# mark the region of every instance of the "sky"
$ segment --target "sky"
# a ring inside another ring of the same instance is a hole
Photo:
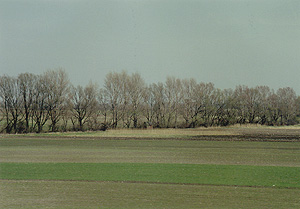
[[[49,69],[55,69],[62,68],[67,72],[71,81],[75,85],[85,85],[91,81],[103,86],[106,73],[126,70],[129,74],[139,72],[147,83],[164,82],[169,75],[178,78],[193,78],[200,82],[213,82],[218,89],[234,88],[238,85],[246,85],[252,87],[259,85],[266,85],[272,88],[291,87],[300,95],[300,0],[294,0],[71,0],[0,0],[0,74],[14,76],[26,72],[40,74]]]

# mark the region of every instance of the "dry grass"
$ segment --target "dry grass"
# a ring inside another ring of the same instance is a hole
[[[112,129],[105,131],[95,131],[77,132],[55,133],[32,134],[22,135],[25,136],[51,136],[74,137],[107,137],[126,138],[130,137],[137,138],[184,138],[194,136],[214,136],[214,135],[218,136],[222,135],[226,136],[235,135],[240,135],[235,129],[229,128],[222,128],[218,127],[216,128],[206,128],[184,129],[170,129],[172,128],[166,129]]]
[[[32,133],[30,134],[8,135],[0,135],[0,137],[14,138],[19,136],[24,138],[52,138],[71,139],[75,138],[84,140],[88,138],[99,139],[165,139],[210,140],[215,141],[219,140],[230,141],[246,141],[244,140],[253,141],[300,141],[300,126],[278,127],[271,127],[256,125],[234,125],[236,126],[224,127],[218,127],[186,129],[116,129],[112,129],[105,131],[68,132],[44,133],[36,134]]]
[[[104,136],[115,136],[124,137],[128,136],[141,137],[154,137],[158,138],[179,137],[177,138],[184,137],[202,135],[234,135],[238,134],[234,132],[229,129],[219,128],[198,128],[194,129],[163,129],[141,130],[128,130],[124,129],[114,130],[108,130],[107,132],[101,133],[100,134]]]

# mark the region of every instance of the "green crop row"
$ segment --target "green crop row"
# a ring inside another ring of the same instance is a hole
[[[0,179],[21,180],[68,180],[91,181],[143,182],[160,183],[191,184],[220,185],[252,186],[263,187],[279,187],[300,188],[300,167],[262,166],[234,165],[210,165],[188,164],[170,164],[148,163],[0,163]]]

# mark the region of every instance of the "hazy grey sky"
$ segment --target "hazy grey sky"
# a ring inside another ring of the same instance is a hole
[[[219,88],[235,88],[236,85],[243,84],[251,86],[266,85],[275,88],[291,86],[300,94],[300,0],[163,0],[115,0],[105,1],[97,0],[93,1],[85,0],[80,1],[56,0],[0,0],[0,74],[17,75],[22,72],[41,73],[48,69],[62,68],[67,71],[73,84],[86,84],[91,80],[103,85],[105,75],[111,71],[139,72],[148,83],[164,81],[168,75],[180,78],[194,78],[198,81],[212,82]]]

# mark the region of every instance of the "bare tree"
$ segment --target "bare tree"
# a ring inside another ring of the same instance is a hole
[[[280,116],[279,109],[279,98],[277,94],[273,92],[269,95],[268,100],[268,117],[269,115],[268,125],[276,125],[278,124],[278,120]]]
[[[155,101],[155,96],[153,91],[152,88],[153,85],[149,85],[151,86],[146,87],[143,96],[143,115],[146,119],[146,125],[153,126],[154,121],[155,109],[154,111]]]
[[[165,93],[164,84],[160,82],[156,84],[152,84],[150,87],[151,94],[153,95],[154,99],[155,102],[153,107],[154,111],[154,118],[153,116],[154,127],[163,128],[161,127],[166,127],[165,124],[166,106],[165,108],[166,102]]]
[[[237,89],[239,92],[241,109],[243,113],[243,115],[245,122],[253,123],[255,119],[258,115],[259,111],[259,101],[260,97],[259,92],[257,88],[250,88],[246,86],[238,86]]]
[[[300,96],[298,96],[296,100],[296,115],[299,119],[300,117]],[[298,119],[298,124],[300,122]]]
[[[6,122],[6,126],[5,129],[7,133],[11,133],[14,129],[14,132],[18,132],[17,127],[21,114],[22,116],[21,110],[22,112],[21,103],[21,96],[18,79],[8,76],[1,76],[0,79],[0,96],[2,99],[2,109],[3,113],[1,114],[5,115]]]
[[[214,89],[214,85],[211,83],[199,83],[198,85],[194,79],[189,79],[191,80],[184,80],[182,81],[183,85],[183,97],[184,105],[183,103],[182,113],[181,113],[186,122],[186,127],[195,127],[199,125],[201,125],[208,126],[209,122],[209,120],[211,120],[210,99],[212,92],[213,94]]]
[[[183,80],[182,81],[182,98],[183,102],[182,103],[180,106],[181,114],[185,121],[185,126],[188,127],[195,127],[195,124],[197,120],[197,113],[198,115],[197,107],[195,107],[196,92],[196,88],[197,84],[195,80],[196,79],[188,79],[190,80],[185,79]]]
[[[67,106],[66,102],[68,93],[70,86],[69,80],[67,74],[61,69],[55,71],[53,70],[48,70],[44,75],[47,80],[49,93],[47,95],[47,106],[49,117],[49,118],[51,122],[50,128],[52,132],[57,131],[57,124],[60,120]]]
[[[214,109],[212,102],[213,102],[212,97],[212,95],[215,89],[214,86],[214,84],[210,83],[201,83],[197,85],[196,91],[197,93],[195,97],[196,97],[196,100],[197,114],[202,120],[200,124],[200,125],[207,126],[205,127],[209,126],[210,122],[213,112],[213,107]]]
[[[109,122],[108,123],[109,111],[109,103],[107,93],[103,88],[101,88],[98,93],[97,100],[98,100],[99,108],[100,112],[104,118],[103,124],[104,123],[106,126]]]
[[[172,121],[174,122],[172,126],[177,127],[178,118],[179,106],[182,101],[183,96],[182,89],[182,84],[180,79],[176,79],[175,77],[167,77],[167,79],[165,83],[165,88],[166,106],[165,104],[166,110],[166,127],[171,127],[172,125]]]
[[[118,126],[118,122],[122,119],[124,119],[124,114],[126,109],[127,101],[126,93],[128,76],[126,72],[123,71],[122,73],[115,73],[117,72],[107,74],[105,80],[104,89],[106,97],[107,95],[109,107],[111,115],[111,126],[112,128],[116,128]]]
[[[220,110],[222,110],[222,112],[220,120],[220,125],[225,126],[234,124],[237,122],[238,112],[237,108],[235,95],[233,90],[231,89],[225,89],[224,91],[223,89],[224,103],[224,107]]]
[[[288,87],[284,88],[282,88],[278,89],[277,94],[279,100],[279,104],[278,109],[279,107],[280,123],[282,125],[290,125],[295,123],[296,109],[296,101],[297,97],[295,92],[292,88]]]
[[[269,119],[268,113],[269,103],[268,99],[272,93],[269,87],[265,86],[258,86],[256,87],[259,97],[258,101],[259,99],[258,116],[259,120],[258,122],[263,125],[267,123]]]
[[[129,77],[128,84],[128,95],[129,99],[128,106],[129,106],[128,111],[130,120],[133,122],[133,127],[136,128],[138,127],[138,121],[140,117],[142,109],[142,100],[145,90],[145,83],[144,81],[138,73],[134,73]]]
[[[97,110],[97,86],[94,84],[90,83],[85,87],[83,87],[79,85],[76,87],[72,87],[70,95],[70,99],[72,107],[71,112],[72,110],[72,122],[75,129],[76,127],[76,121],[78,124],[80,132],[84,130],[84,124],[94,115]]]
[[[10,110],[10,98],[11,96],[9,91],[10,85],[10,80],[13,79],[5,75],[0,77],[0,89],[1,107],[1,114],[6,122],[5,127],[1,132],[5,129],[7,133],[10,133],[11,131],[11,122],[9,114]]]
[[[47,99],[49,96],[49,91],[50,93],[49,87],[49,83],[47,78],[44,73],[44,75],[41,75],[37,76],[37,81],[34,89],[33,98],[33,102],[32,109],[33,107],[32,115],[33,113],[32,118],[34,122],[34,128],[37,127],[37,132],[40,133],[45,125],[49,118],[48,109]]]
[[[226,99],[223,91],[219,89],[214,89],[210,96],[209,100],[209,104],[208,107],[210,116],[208,122],[208,126],[219,125],[221,125],[221,119],[224,112],[225,105]]]
[[[30,118],[32,117],[33,111],[33,102],[36,84],[37,80],[37,76],[33,74],[29,73],[21,73],[23,74],[19,74],[18,78],[19,82],[20,91],[22,99],[23,111],[25,122],[25,131],[26,133],[31,131],[30,128]],[[33,126],[33,124],[31,124],[31,129]]]

